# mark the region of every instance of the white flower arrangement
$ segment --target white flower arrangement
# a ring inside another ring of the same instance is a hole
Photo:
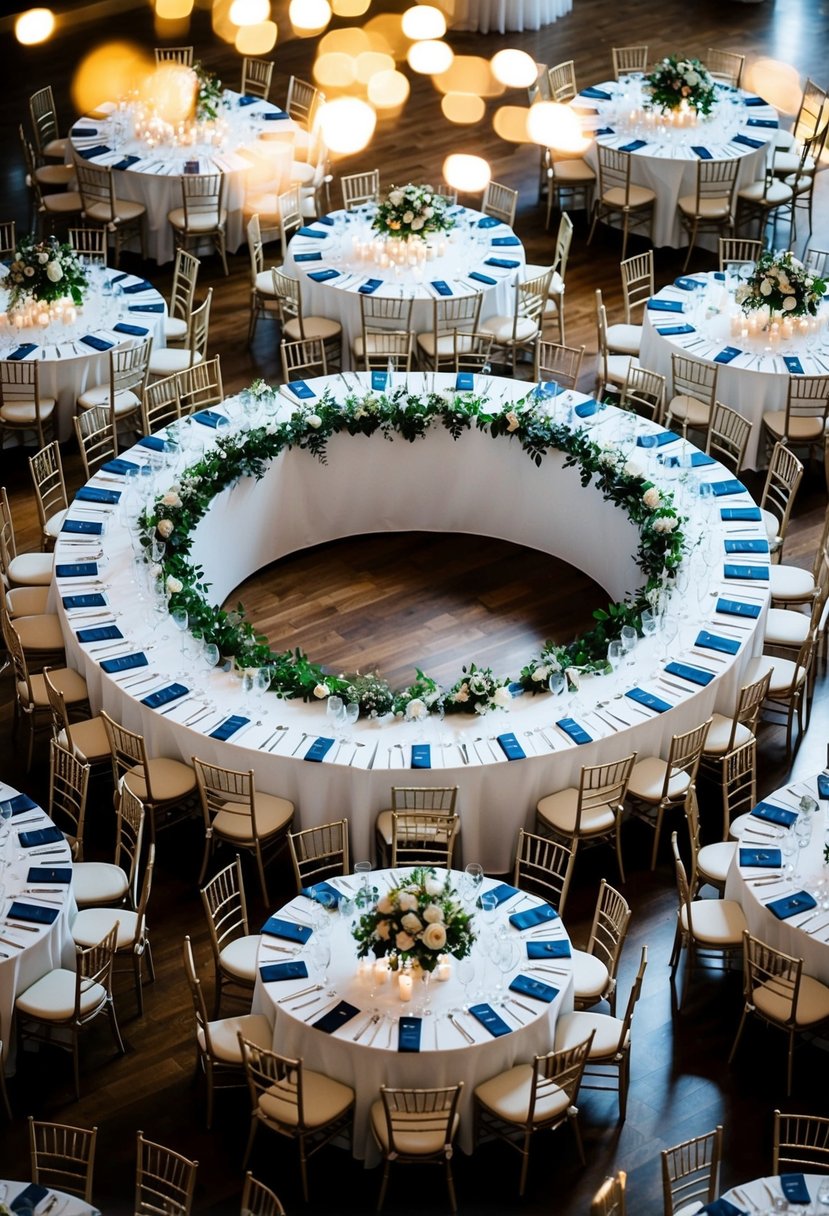
[[[28,235],[21,238],[10,266],[7,282],[10,288],[9,303],[10,309],[27,300],[50,302],[66,297],[70,297],[76,306],[82,304],[84,290],[88,285],[85,269],[74,250],[67,244],[61,244],[53,236],[37,243]]]
[[[447,213],[447,200],[429,185],[416,185],[409,183],[403,187],[392,186],[386,198],[380,205],[372,224],[374,229],[388,236],[404,239],[411,236],[425,237],[433,233],[448,231],[454,226],[454,220]]]
[[[417,867],[398,885],[393,887],[377,901],[374,907],[362,915],[352,931],[358,946],[357,957],[364,958],[371,954],[376,958],[388,957],[390,966],[396,971],[403,962],[417,963],[424,972],[432,972],[438,964],[441,953],[463,958],[470,953],[475,938],[471,915],[465,910],[452,887],[449,873],[444,881],[438,880],[434,867]]]
[[[700,114],[707,115],[712,108],[716,97],[714,82],[704,65],[696,58],[682,58],[672,55],[664,58],[645,79],[646,104],[666,112],[678,109],[684,105]]]
[[[736,302],[747,312],[766,307],[770,313],[780,313],[793,317],[817,314],[827,287],[826,282],[818,275],[810,271],[790,252],[778,253],[764,252],[758,260],[751,276],[746,283],[738,288],[735,294]]]

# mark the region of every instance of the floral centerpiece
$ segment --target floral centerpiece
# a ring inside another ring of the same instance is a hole
[[[471,916],[462,906],[448,873],[443,881],[438,878],[434,867],[417,867],[398,885],[393,887],[379,899],[374,907],[362,915],[352,931],[358,946],[358,958],[366,958],[370,953],[376,958],[388,957],[391,968],[396,970],[404,962],[416,963],[425,972],[431,973],[438,964],[441,953],[463,959],[470,953],[475,936]]]
[[[387,236],[403,239],[413,236],[423,238],[433,233],[449,231],[454,225],[454,220],[447,214],[447,200],[428,185],[416,185],[409,183],[403,187],[392,186],[385,200],[380,205],[371,227]]]
[[[195,117],[198,122],[214,122],[218,117],[223,95],[222,83],[215,74],[206,69],[200,62],[196,62],[192,69],[195,75],[197,83],[197,89],[195,101]]]
[[[30,300],[49,303],[68,297],[78,306],[82,303],[84,290],[88,284],[85,268],[69,244],[60,244],[53,236],[37,242],[29,235],[20,238],[6,281],[9,286],[9,306],[13,308]]]
[[[757,262],[754,271],[746,283],[737,289],[735,298],[746,313],[765,307],[771,312],[794,317],[817,314],[827,287],[826,282],[816,274],[810,271],[790,252],[779,253],[763,252]]]
[[[714,82],[704,65],[696,58],[680,58],[674,55],[663,58],[645,79],[645,90],[649,95],[648,106],[667,112],[676,110],[683,106],[699,114],[706,115],[711,111],[716,96]]]

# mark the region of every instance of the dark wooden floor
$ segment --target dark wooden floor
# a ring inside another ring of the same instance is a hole
[[[603,1175],[619,1167],[629,1170],[630,1211],[645,1216],[660,1212],[659,1149],[723,1122],[726,1134],[726,1185],[770,1169],[771,1117],[774,1106],[826,1113],[827,1054],[818,1046],[802,1048],[797,1061],[795,1097],[785,1103],[782,1042],[752,1029],[733,1070],[726,1062],[741,1003],[736,975],[698,980],[681,1017],[672,1015],[667,967],[676,901],[666,853],[652,876],[645,867],[646,843],[632,824],[625,832],[629,898],[635,913],[621,973],[621,994],[626,995],[642,942],[650,947],[650,963],[636,1024],[631,1098],[627,1122],[619,1128],[613,1097],[584,1093],[580,1101],[588,1167],[580,1169],[566,1131],[536,1145],[526,1202],[516,1200],[517,1158],[498,1146],[455,1161],[459,1200],[463,1214],[510,1212],[584,1214]],[[104,1213],[129,1212],[136,1129],[200,1160],[195,1211],[225,1215],[237,1211],[248,1106],[242,1092],[221,1098],[212,1134],[203,1129],[201,1090],[192,1084],[191,1018],[178,955],[183,934],[192,934],[202,975],[210,985],[209,954],[196,882],[201,835],[194,825],[162,840],[150,922],[159,979],[147,992],[145,1017],[137,1019],[129,977],[119,979],[116,998],[129,1054],[113,1061],[107,1031],[94,1029],[83,1045],[83,1100],[74,1104],[64,1057],[26,1055],[10,1088],[16,1120],[0,1127],[0,1176],[25,1177],[25,1114],[101,1127],[94,1199]],[[611,45],[649,42],[654,57],[675,49],[702,54],[712,45],[783,59],[825,84],[829,9],[811,0],[760,3],[664,0],[657,6],[634,0],[576,0],[573,14],[543,32],[510,37],[452,35],[455,51],[488,55],[507,45],[520,46],[545,63],[574,57],[580,84],[608,77]],[[342,164],[345,172],[380,165],[384,182],[436,178],[449,150],[477,150],[490,159],[495,178],[522,190],[516,228],[535,262],[548,255],[551,243],[535,200],[537,153],[502,143],[491,131],[491,112],[474,128],[449,128],[439,117],[439,96],[423,78],[413,78],[413,95],[402,120],[381,123],[372,148]],[[49,45],[24,51],[0,32],[5,101],[0,113],[0,215],[27,225],[27,206],[16,133],[30,91],[51,80],[65,125],[73,115],[68,91],[73,68],[88,48],[110,37],[128,37],[148,47],[155,43],[151,9],[143,4],[70,29]],[[390,594],[422,595],[422,574],[399,560],[407,541],[381,537],[356,550],[315,551],[294,563],[290,585],[278,571],[259,580],[263,598],[278,594],[273,620],[284,621],[301,585],[304,600],[292,626],[324,619],[323,596],[309,597],[302,562],[326,568],[325,596],[344,602],[367,573]],[[245,249],[230,258],[231,276],[225,279],[213,260],[202,264],[201,284],[216,286],[211,351],[221,354],[226,387],[236,391],[256,376],[277,377],[276,331],[262,322],[251,350],[246,347],[248,263]],[[600,232],[588,250],[583,216],[576,216],[576,237],[568,271],[568,340],[596,354],[592,288],[602,286],[614,320],[619,312],[618,239]],[[338,1149],[326,1149],[312,1166],[312,1213],[363,1213],[373,1210],[379,1181]],[[512,601],[515,573],[494,572],[463,543],[465,561],[505,598],[491,626],[523,651],[523,635],[547,633],[524,593]],[[812,468],[799,494],[787,557],[807,565],[827,503],[822,474]],[[254,1155],[254,1171],[278,1191],[290,1212],[302,1208],[293,1147],[264,1137]],[[4,778],[45,798],[45,752],[41,745],[32,774],[24,774],[10,726],[10,683],[0,679],[0,772]],[[586,932],[600,876],[616,881],[612,860],[598,849],[580,859],[567,918],[577,940]],[[446,1205],[440,1176],[402,1171],[386,1201],[389,1213],[443,1212]],[[24,454],[4,451],[0,456],[23,546],[38,540]],[[286,3],[272,5],[280,28],[274,96],[281,99],[290,73],[309,78],[314,43],[287,37]],[[811,726],[793,769],[799,776],[823,767],[829,730],[827,679],[820,677]],[[238,57],[210,36],[208,15],[199,9],[191,33],[202,59],[231,85],[238,79]],[[788,774],[779,728],[764,727],[760,737],[760,792],[776,788]],[[110,790],[100,782],[90,801],[90,855],[102,856],[109,844]],[[372,635],[388,647],[389,674],[423,656],[420,640],[384,632],[375,622]],[[468,623],[478,609],[449,585],[432,588],[433,602]],[[681,255],[662,249],[656,254],[657,278],[663,283],[681,267]],[[815,243],[827,247],[829,217],[825,204],[817,207]],[[275,902],[290,891],[288,869],[277,866],[272,885]],[[70,484],[80,483],[79,460],[70,450],[65,455]],[[171,270],[141,267],[165,291]],[[314,632],[296,638],[319,656]],[[591,384],[593,363],[588,357],[583,383]],[[711,256],[700,253],[693,264],[708,267]],[[705,811],[715,811],[709,792],[703,791]],[[434,554],[426,552],[423,565],[431,572]],[[567,583],[573,601],[582,593]]]

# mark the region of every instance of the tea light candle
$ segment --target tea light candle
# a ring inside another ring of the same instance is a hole
[[[439,957],[439,961],[435,973],[437,980],[443,982],[448,981],[451,976],[451,964],[448,955],[444,954]]]
[[[783,338],[790,339],[793,335],[793,322],[790,318],[785,318],[781,323],[781,334]]]
[[[410,971],[406,970],[402,970],[398,976],[398,989],[400,1001],[408,1002],[412,999],[413,983]]]
[[[369,960],[363,959],[358,962],[357,975],[358,981],[364,985],[368,984],[373,975],[373,965]]]
[[[389,977],[389,970],[388,965],[385,959],[378,959],[374,964],[374,980],[378,986],[384,985],[387,981]]]

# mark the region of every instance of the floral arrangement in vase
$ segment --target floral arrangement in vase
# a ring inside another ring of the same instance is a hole
[[[667,113],[684,107],[706,116],[711,110],[716,97],[714,81],[700,60],[693,58],[681,58],[674,55],[664,57],[646,77],[644,83],[646,92],[649,96],[646,104]]]
[[[417,867],[398,885],[393,887],[377,901],[374,907],[362,915],[352,931],[358,945],[357,956],[364,959],[370,954],[377,958],[387,957],[393,971],[408,962],[418,965],[422,971],[432,973],[444,953],[461,959],[470,953],[475,937],[470,913],[464,910],[457,894],[452,888],[449,874],[442,880],[438,878],[434,867]]]
[[[37,242],[29,235],[20,238],[14,258],[10,265],[7,281],[9,285],[9,304],[11,308],[28,300],[48,303],[68,297],[78,306],[83,302],[83,291],[89,285],[85,269],[74,250],[67,244],[61,244],[53,236]]]
[[[388,236],[403,239],[413,236],[423,238],[433,233],[449,231],[454,225],[454,220],[447,214],[447,200],[429,185],[416,185],[409,183],[402,187],[392,186],[385,200],[380,204],[372,225],[374,229]]]
[[[766,307],[770,313],[778,313],[792,317],[809,315],[816,316],[828,286],[821,277],[809,270],[789,251],[782,253],[763,252],[757,262],[753,272],[745,284],[737,289],[735,298],[746,313]]]
[[[223,96],[222,82],[217,78],[215,74],[206,69],[200,62],[196,62],[192,69],[195,75],[197,83],[197,89],[195,101],[195,117],[198,122],[212,122],[218,118]]]

